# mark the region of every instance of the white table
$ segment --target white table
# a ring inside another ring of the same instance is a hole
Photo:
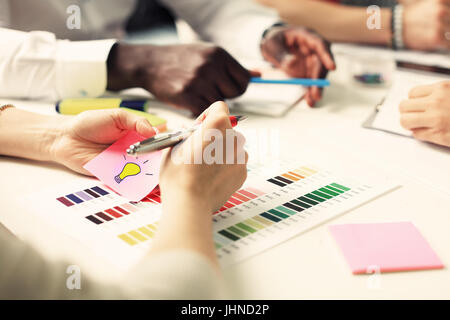
[[[349,154],[391,175],[402,187],[342,216],[249,259],[224,270],[224,276],[236,293],[236,298],[305,299],[325,298],[364,299],[420,298],[429,299],[450,298],[450,176],[450,150],[423,143],[407,138],[361,128],[361,124],[384,94],[384,89],[356,87],[345,78],[345,67],[331,75],[332,87],[328,88],[319,108],[310,109],[302,102],[281,119],[252,115],[245,125],[250,128],[272,127],[280,130],[282,157],[299,148],[304,150],[310,147],[321,148],[330,156],[339,159],[339,155]],[[42,164],[31,161],[0,157],[1,186],[0,199],[2,206],[0,212],[0,221],[20,237],[30,242],[48,259],[66,259],[81,266],[81,272],[105,281],[114,279],[115,273],[111,268],[80,244],[56,230],[22,208],[20,195],[48,186],[63,183],[70,179],[82,179],[78,176],[54,164]],[[371,287],[373,276],[365,275],[353,276],[326,228],[328,224],[391,221],[412,221],[418,228],[447,267],[442,270],[381,274],[378,288]],[[53,113],[53,103],[22,101],[7,101],[37,112]],[[170,127],[175,127],[190,120],[183,115],[158,106],[154,111],[170,120]]]

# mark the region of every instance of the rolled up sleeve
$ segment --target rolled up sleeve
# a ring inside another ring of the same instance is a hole
[[[106,61],[112,46],[117,41],[113,39],[101,40],[79,41],[58,40],[53,33],[41,31],[23,32],[4,28],[0,28],[0,44],[3,48],[0,52],[0,96],[11,98],[25,98],[55,100],[68,97],[94,97],[103,94],[107,85],[107,70]]]
[[[88,277],[80,277],[80,289],[70,289],[67,284],[69,277],[67,270],[69,264],[62,262],[51,262],[44,259],[35,249],[6,232],[4,228],[0,223],[0,299],[159,299],[220,299],[226,296],[222,279],[207,258],[193,251],[179,250],[150,254],[145,257],[134,267],[120,277],[120,282],[107,284]]]

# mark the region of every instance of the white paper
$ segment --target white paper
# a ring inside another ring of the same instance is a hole
[[[256,84],[250,83],[246,93],[239,98],[229,101],[231,110],[235,113],[241,113],[243,112],[274,116],[282,116],[293,106],[300,100],[304,93],[303,87],[296,85],[260,84]]]
[[[395,185],[384,177],[366,169],[360,169],[355,165],[346,171],[332,172],[310,164],[305,165],[311,170],[304,178],[284,186],[279,186],[267,180],[281,174],[303,167],[295,161],[269,167],[261,164],[249,165],[248,178],[242,189],[255,188],[261,192],[259,196],[213,215],[214,241],[217,247],[216,251],[220,262],[224,266],[238,262],[257,254],[309,229],[361,205],[393,189]],[[138,262],[148,251],[153,239],[145,234],[149,225],[157,226],[161,213],[161,204],[148,202],[137,202],[135,211],[123,216],[97,224],[85,217],[94,216],[99,218],[98,213],[119,206],[123,208],[130,203],[125,199],[111,191],[106,195],[67,207],[56,199],[95,186],[95,182],[91,180],[87,182],[75,182],[66,186],[58,186],[26,196],[26,202],[35,213],[55,226],[64,233],[72,237],[100,256],[121,269],[127,269]],[[344,185],[351,189],[330,199],[324,199],[316,205],[281,220],[235,241],[223,237],[220,231],[241,222],[259,215],[285,203],[333,183]],[[134,244],[130,244],[119,237],[124,234],[130,235],[130,232],[137,232],[140,239],[134,237]],[[353,177],[359,177],[356,181]]]
[[[301,99],[305,92],[304,87],[297,85],[275,84],[271,84],[249,83],[247,90],[242,96],[228,101],[231,110],[235,113],[252,113],[278,117],[282,116]],[[244,66],[251,70],[259,70],[262,74],[262,78],[273,79],[288,79],[289,77],[279,70],[272,68],[265,63],[250,61],[243,61]]]
[[[347,54],[363,55],[365,54],[389,56],[398,61],[408,62],[423,65],[444,67],[445,68],[450,68],[450,52],[426,52],[406,50],[393,50],[386,48],[371,46],[356,45],[339,43],[336,43],[332,45],[333,52],[336,54],[340,53]]]

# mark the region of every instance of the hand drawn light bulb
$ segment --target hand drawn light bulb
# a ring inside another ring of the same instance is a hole
[[[120,183],[126,178],[130,176],[134,176],[140,173],[141,171],[141,169],[139,165],[135,163],[131,162],[127,162],[129,163],[126,163],[121,172],[121,173],[114,177],[115,181],[119,184]]]

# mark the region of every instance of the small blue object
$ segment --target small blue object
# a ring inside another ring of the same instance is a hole
[[[381,84],[385,82],[382,74],[376,73],[365,73],[358,75],[354,75],[354,79],[359,82],[366,84]]]
[[[123,107],[140,111],[146,111],[145,109],[147,102],[147,100],[122,100],[121,104],[120,102],[120,107]]]
[[[252,77],[250,80],[251,83],[273,84],[287,84],[292,85],[313,86],[322,87],[329,86],[330,84],[329,80],[325,79],[308,79],[302,78],[278,79],[265,79],[258,77]]]

